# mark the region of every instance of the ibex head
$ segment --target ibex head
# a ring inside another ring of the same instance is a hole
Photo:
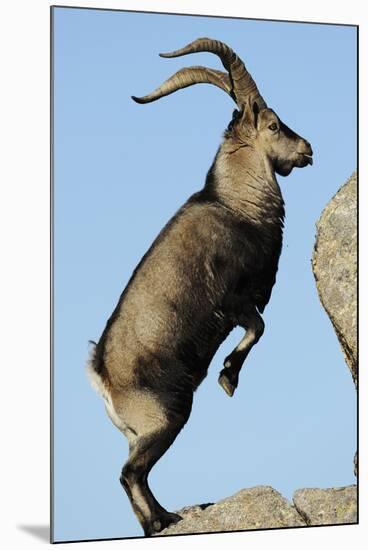
[[[259,110],[257,104],[250,99],[245,105],[242,112],[235,110],[233,114],[233,118],[224,136],[236,142],[241,146],[246,145],[253,147],[260,153],[267,157],[271,163],[275,172],[283,176],[288,176],[294,167],[304,167],[313,163],[312,157],[313,153],[311,146],[308,141],[301,137],[283,123],[272,109],[266,108]]]
[[[253,147],[269,160],[275,172],[284,176],[288,175],[294,167],[304,167],[312,162],[312,150],[309,143],[290,129],[281,121],[273,110],[268,108],[255,83],[242,61],[230,47],[219,41],[206,38],[199,38],[183,48],[170,53],[160,54],[161,57],[171,58],[198,52],[210,52],[219,56],[227,73],[221,71],[200,66],[189,67],[181,69],[150,94],[140,98],[132,96],[137,103],[146,103],[154,101],[185,87],[200,83],[207,83],[215,85],[230,95],[237,105],[239,110],[234,111],[233,118],[225,134],[225,138],[233,140],[241,146]]]

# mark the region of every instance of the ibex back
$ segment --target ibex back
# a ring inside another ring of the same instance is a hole
[[[129,440],[129,457],[123,468],[120,479],[146,535],[150,535],[181,519],[179,515],[167,511],[157,502],[148,485],[147,476],[153,466],[170,446],[188,419],[191,410],[193,393],[204,378],[215,352],[232,329],[238,325],[245,329],[245,336],[226,359],[218,381],[230,397],[237,387],[240,369],[250,350],[263,334],[264,324],[260,314],[268,303],[275,280],[282,243],[284,204],[275,173],[287,176],[294,167],[304,167],[313,162],[311,145],[283,124],[274,111],[268,108],[242,61],[228,46],[216,40],[201,38],[183,48],[162,57],[174,57],[196,52],[211,52],[219,56],[227,72],[196,66],[180,70],[149,95],[141,98],[133,97],[137,103],[147,103],[196,83],[207,83],[215,85],[231,95],[237,106],[206,179],[203,189],[191,196],[162,230],[135,270],[94,350],[89,366],[89,373],[93,383],[104,399],[107,412],[113,422]]]

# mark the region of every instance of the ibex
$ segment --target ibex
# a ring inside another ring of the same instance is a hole
[[[116,427],[124,433],[129,443],[129,457],[122,470],[120,480],[147,537],[182,519],[179,515],[165,510],[153,496],[147,481],[150,470],[171,445],[190,416],[193,393],[205,377],[210,363],[217,349],[234,327],[238,325],[247,331],[241,341],[225,360],[218,382],[230,397],[235,391],[243,362],[264,331],[264,323],[261,316],[269,300],[275,280],[282,243],[284,204],[275,173],[286,176],[296,167],[304,167],[312,163],[312,150],[309,143],[286,126],[266,104],[244,64],[231,48],[216,39],[200,38],[179,50],[160,55],[164,57],[175,57],[197,52],[212,52],[218,56],[227,72],[196,66],[181,69],[150,94],[140,98],[132,96],[137,103],[150,103],[183,88],[199,83],[213,84],[231,96],[237,106],[208,174],[203,188],[191,196],[162,230],[135,270],[92,353],[89,372],[93,384],[104,399],[107,413]]]

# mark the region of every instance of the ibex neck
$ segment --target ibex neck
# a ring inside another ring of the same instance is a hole
[[[206,185],[214,191],[220,202],[232,210],[238,215],[256,224],[274,223],[278,225],[282,224],[284,216],[284,204],[280,188],[275,177],[273,170],[269,162],[250,146],[237,146],[230,140],[226,140],[220,147],[206,181]]]

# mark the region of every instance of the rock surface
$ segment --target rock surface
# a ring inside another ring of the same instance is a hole
[[[298,490],[294,493],[293,500],[295,507],[309,525],[321,525],[357,523],[357,491],[356,486],[353,486],[329,489],[302,489]]]
[[[355,172],[347,182],[342,186],[323,211],[317,223],[317,236],[312,263],[314,273],[321,302],[330,318],[342,348],[355,385],[357,385],[357,177]]]
[[[219,532],[317,525],[336,523],[356,523],[356,486],[333,489],[301,489],[296,492],[293,498],[295,506],[274,489],[267,486],[258,486],[247,489],[243,489],[235,494],[214,504],[206,504],[186,507],[176,512],[183,517],[182,521],[170,526],[158,534],[163,535],[169,535]]]

